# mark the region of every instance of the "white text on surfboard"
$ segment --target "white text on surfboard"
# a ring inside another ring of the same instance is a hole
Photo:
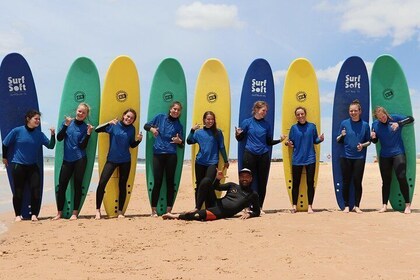
[[[262,93],[266,93],[267,89],[266,88],[267,84],[267,80],[260,80],[252,79],[251,92]]]
[[[13,91],[17,92],[22,91],[26,91],[25,76],[23,76],[18,78],[8,77],[8,82],[9,92],[13,92]]]
[[[345,83],[345,87],[346,89],[351,88],[356,88],[360,89],[361,87],[360,83],[361,79],[361,75],[356,76],[346,75]]]

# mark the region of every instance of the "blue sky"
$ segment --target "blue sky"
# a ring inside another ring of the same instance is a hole
[[[223,61],[229,75],[232,101],[238,100],[247,68],[255,58],[264,57],[270,64],[274,72],[276,96],[276,112],[275,139],[280,136],[281,113],[280,109],[285,72],[295,58],[304,57],[311,61],[316,70],[320,88],[322,120],[321,129],[327,137],[321,148],[321,160],[330,154],[332,106],[335,84],[341,64],[347,57],[355,55],[363,58],[370,72],[373,63],[378,56],[385,53],[393,55],[400,63],[406,75],[411,94],[415,119],[420,120],[420,78],[419,74],[420,54],[420,1],[410,0],[289,1],[182,1],[78,0],[74,1],[44,0],[16,0],[12,1],[0,0],[2,15],[0,19],[0,59],[11,52],[19,52],[26,58],[32,70],[38,92],[44,132],[48,132],[48,127],[56,125],[58,117],[58,106],[66,75],[72,62],[81,55],[91,58],[98,68],[102,86],[105,74],[112,60],[119,55],[129,55],[135,62],[139,73],[141,92],[141,125],[146,122],[148,98],[153,75],[158,65],[164,58],[173,57],[179,60],[185,71],[188,89],[188,111],[187,132],[191,126],[191,114],[196,80],[201,66],[206,59],[214,57]],[[238,102],[232,102],[232,127],[238,123]],[[230,157],[236,159],[236,141],[232,137]],[[275,146],[274,157],[281,157],[281,147]],[[145,143],[141,143],[139,156],[143,158]],[[369,157],[373,157],[376,149],[369,147]],[[420,126],[418,120],[415,125],[418,138]],[[186,148],[186,158],[190,158],[190,149]]]

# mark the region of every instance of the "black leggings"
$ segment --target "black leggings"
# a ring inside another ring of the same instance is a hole
[[[351,182],[353,182],[355,189],[355,206],[359,208],[362,195],[362,183],[364,171],[365,163],[365,159],[356,159],[340,158],[340,164],[342,173],[343,183],[343,197],[346,207],[350,206],[349,205],[349,191]]]
[[[15,214],[17,216],[21,216],[24,190],[25,184],[27,181],[29,184],[31,195],[31,214],[37,216],[39,215],[41,199],[41,195],[40,174],[39,168],[37,164],[29,165],[24,165],[16,163],[12,163],[12,175],[14,184],[13,203]]]
[[[119,163],[114,163],[107,161],[103,169],[99,182],[97,189],[96,196],[96,209],[100,209],[103,199],[105,191],[105,188],[108,182],[114,171],[118,167],[119,169],[119,200],[118,198],[119,206],[117,210],[122,211],[125,203],[126,197],[126,186],[130,172],[131,162]]]
[[[257,192],[259,196],[259,200],[260,208],[262,208],[264,201],[266,193],[267,184],[270,165],[270,161],[269,152],[265,153],[261,155],[255,155],[245,149],[243,160],[243,167],[251,170],[253,177],[252,189]]]
[[[399,182],[400,190],[403,196],[406,203],[410,203],[408,182],[406,176],[406,159],[405,154],[401,154],[393,157],[380,157],[379,164],[382,180],[382,198],[383,204],[387,204],[389,199],[390,193],[391,184],[392,176],[392,170],[394,170],[398,181]]]
[[[316,165],[317,164],[313,163],[312,164],[306,165],[292,165],[293,182],[292,191],[292,195],[293,205],[297,205],[299,193],[299,186],[301,181],[301,177],[303,169],[304,166],[306,170],[307,195],[308,199],[308,205],[312,205],[313,204],[314,194],[314,185],[315,169]]]
[[[79,208],[82,195],[82,184],[85,171],[87,163],[87,156],[73,162],[63,161],[60,172],[59,178],[59,182],[57,196],[57,207],[58,211],[62,211],[64,207],[65,201],[65,196],[66,192],[71,176],[73,176],[74,186],[74,202],[73,211],[78,210]]]
[[[154,180],[154,184],[152,192],[152,199],[151,206],[156,207],[158,202],[164,175],[166,175],[167,195],[167,207],[172,207],[174,201],[175,183],[174,178],[177,165],[177,154],[155,154],[153,157],[153,166]]]
[[[212,183],[214,180],[216,176],[216,171],[217,165],[204,166],[199,164],[195,163],[195,172],[196,182],[195,195],[196,209],[201,209],[202,206],[205,201],[205,207],[208,208],[214,206],[216,199],[215,191],[214,190],[206,191],[205,195],[203,194],[200,196],[204,197],[204,201],[202,197],[199,201],[198,197],[199,198],[200,187],[203,183],[204,178],[205,179],[209,179]],[[200,191],[203,192],[205,188],[204,189]]]

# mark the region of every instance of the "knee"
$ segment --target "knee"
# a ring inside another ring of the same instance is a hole
[[[212,184],[212,180],[207,177],[205,177],[205,179],[204,177],[200,183],[199,187],[202,188],[209,188]]]

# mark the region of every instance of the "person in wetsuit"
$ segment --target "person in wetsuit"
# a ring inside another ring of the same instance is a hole
[[[224,175],[222,170],[217,170],[217,176],[213,183],[209,178],[204,178],[198,190],[198,201],[204,201],[209,192],[214,192],[214,190],[227,191],[225,196],[216,200],[216,206],[205,209],[199,210],[196,209],[190,212],[179,214],[167,213],[162,216],[163,219],[176,219],[187,220],[208,221],[232,217],[239,212],[250,206],[250,210],[243,213],[240,219],[246,219],[260,216],[259,198],[257,193],[251,189],[252,178],[252,174],[250,170],[244,167],[239,173],[239,185],[235,183],[231,182],[224,184],[219,184]]]
[[[411,116],[400,115],[394,114],[390,115],[384,107],[377,106],[374,111],[374,116],[377,120],[373,122],[371,136],[372,142],[376,144],[380,140],[381,148],[379,158],[379,165],[382,181],[382,199],[383,205],[379,212],[382,213],[387,211],[387,205],[389,200],[393,170],[394,170],[398,181],[401,193],[405,201],[405,208],[404,213],[408,214],[411,213],[411,204],[409,196],[409,188],[406,176],[406,158],[403,140],[401,135],[403,126],[410,123],[414,122],[414,118]]]

